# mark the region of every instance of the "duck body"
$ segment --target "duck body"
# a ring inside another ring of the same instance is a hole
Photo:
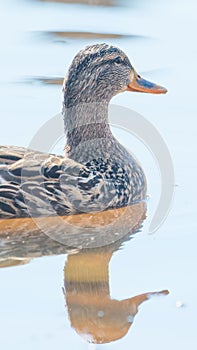
[[[117,156],[112,157],[96,156],[91,160],[83,164],[75,161],[69,158],[34,151],[19,147],[1,146],[0,151],[0,218],[29,217],[59,215],[69,215],[84,212],[92,212],[121,207],[133,203],[144,200],[146,195],[146,181],[142,170],[130,155],[130,160],[125,165]],[[127,152],[122,149],[125,157]]]
[[[90,46],[79,52],[73,61],[64,82],[63,89],[63,113],[67,143],[65,149],[66,153],[64,157],[35,151],[20,147],[10,146],[0,146],[0,218],[29,217],[76,214],[83,212],[92,212],[121,207],[141,201],[146,199],[146,179],[141,167],[133,156],[116,140],[111,131],[108,120],[108,108],[109,102],[114,95],[125,90],[133,91],[147,91],[147,82],[136,74],[130,62],[126,56],[120,49],[104,44]],[[165,89],[150,82],[148,89],[154,93],[166,93]]]

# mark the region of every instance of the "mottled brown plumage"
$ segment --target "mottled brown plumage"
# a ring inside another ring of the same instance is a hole
[[[89,46],[78,53],[71,64],[63,85],[63,113],[67,140],[65,157],[47,154],[14,146],[0,146],[0,218],[75,214],[82,212],[91,212],[120,207],[146,199],[146,182],[144,174],[139,164],[115,138],[111,132],[108,120],[108,106],[112,97],[118,93],[129,90],[157,93],[165,93],[165,89],[143,80],[135,71],[126,55],[118,48],[104,44]]]

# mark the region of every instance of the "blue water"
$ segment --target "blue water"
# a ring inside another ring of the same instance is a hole
[[[196,251],[196,203],[197,191],[195,183],[196,177],[196,62],[197,58],[196,41],[196,2],[191,0],[187,2],[175,0],[140,2],[136,5],[134,1],[119,2],[120,6],[109,7],[74,4],[64,4],[49,2],[16,0],[1,3],[1,34],[0,116],[1,120],[0,137],[1,144],[28,146],[35,133],[47,120],[61,110],[61,86],[41,83],[39,78],[63,77],[74,55],[87,44],[106,41],[123,49],[131,59],[138,72],[146,78],[167,87],[169,92],[166,96],[156,96],[126,93],[116,96],[112,103],[131,108],[144,116],[157,128],[167,144],[174,164],[176,185],[174,201],[169,215],[164,223],[154,235],[148,235],[148,229],[159,199],[160,191],[160,179],[158,169],[152,156],[143,144],[125,131],[114,131],[121,142],[134,153],[143,165],[148,181],[148,192],[150,196],[148,203],[148,216],[141,233],[137,234],[134,239],[124,243],[122,248],[114,253],[111,260],[109,270],[110,293],[112,298],[120,300],[143,293],[168,289],[171,293],[165,297],[151,299],[141,306],[132,327],[124,337],[115,342],[96,346],[111,349],[133,348],[138,349],[157,349],[176,348],[181,350],[187,348],[194,349],[196,345],[196,317],[197,301],[196,268],[197,264]],[[2,349],[52,349],[60,347],[76,349],[87,349],[92,347],[74,331],[70,324],[62,289],[64,282],[63,271],[67,254],[34,258],[27,264],[0,269],[1,290],[0,295],[0,343]],[[63,40],[47,34],[52,31],[109,33],[122,34],[121,38],[92,39],[67,37]],[[55,150],[62,152],[61,144]]]

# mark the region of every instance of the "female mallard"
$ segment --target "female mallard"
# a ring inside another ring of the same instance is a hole
[[[124,91],[135,91],[158,94],[168,92],[165,88],[149,82],[143,79],[137,74],[126,55],[118,48],[104,44],[89,46],[79,52],[73,60],[63,84],[63,113],[67,138],[66,157],[51,155],[19,147],[7,146],[0,147],[0,217],[22,217],[46,215],[67,215],[82,212],[91,212],[120,207],[145,199],[146,195],[146,181],[143,171],[137,162],[115,138],[111,132],[108,120],[108,105],[113,96]]]

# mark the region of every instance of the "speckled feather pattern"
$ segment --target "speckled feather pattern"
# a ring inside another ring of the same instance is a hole
[[[142,200],[145,196],[144,179],[143,173],[137,166],[123,168],[121,165],[109,159],[96,158],[84,165],[82,165],[70,159],[41,153],[20,148],[18,153],[17,147],[0,147],[0,172],[1,176],[0,183],[0,218],[11,217],[45,216],[50,215],[68,215],[83,212],[93,212],[122,206]]]

